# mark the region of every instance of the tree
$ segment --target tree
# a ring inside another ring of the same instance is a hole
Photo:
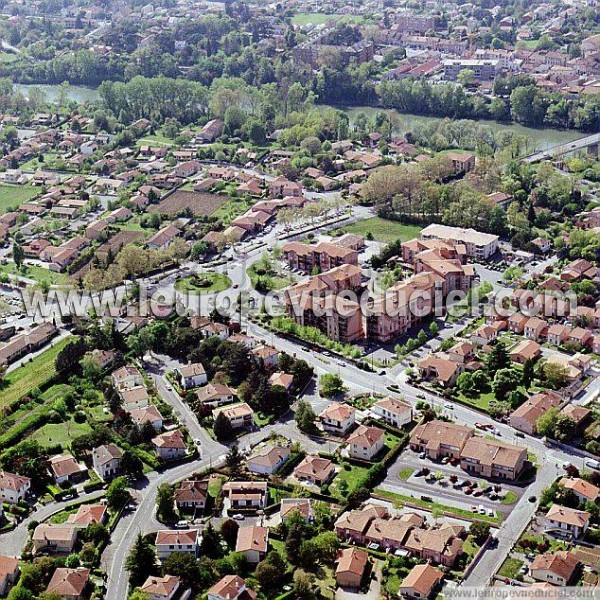
[[[302,600],[310,600],[315,597],[313,592],[314,580],[314,576],[298,568],[294,573],[293,579],[294,585],[293,584],[294,598]]]
[[[519,372],[514,369],[508,368],[504,368],[497,371],[492,382],[492,389],[497,400],[504,400],[509,392],[517,387],[522,379]]]
[[[220,531],[221,536],[231,549],[235,549],[239,527],[239,525],[234,519],[228,519],[223,522],[221,526]]]
[[[476,521],[471,524],[469,531],[477,545],[482,545],[488,537],[490,533],[490,524],[480,521]]]
[[[7,600],[33,600],[34,596],[32,592],[27,588],[20,586],[16,587],[13,587],[7,597]]]
[[[58,373],[63,374],[72,374],[85,354],[86,350],[85,340],[82,338],[78,338],[77,340],[68,342],[62,350],[58,354],[55,361],[55,366]]]
[[[341,395],[346,391],[343,380],[339,375],[331,373],[325,373],[320,378],[319,382],[321,395],[327,398],[330,398]]]
[[[128,600],[150,600],[150,596],[145,592],[139,589],[135,589],[132,593],[128,598]]]
[[[266,130],[264,124],[258,120],[254,119],[249,121],[246,125],[247,135],[250,142],[255,145],[263,145],[266,140]]]
[[[531,358],[527,358],[523,366],[522,379],[522,383],[526,389],[529,389],[534,379],[535,371],[535,361]]]
[[[162,561],[162,571],[164,575],[171,575],[179,577],[183,588],[197,589],[199,584],[199,572],[197,560],[193,554],[186,552],[174,552]]]
[[[163,522],[172,521],[177,517],[174,510],[174,491],[171,485],[166,483],[161,485],[160,485],[157,491],[157,507],[156,511],[158,519]]]
[[[473,378],[472,374],[468,372],[463,372],[465,373],[461,373],[457,379],[457,387],[463,394],[468,395],[472,393],[475,389]]]
[[[121,472],[132,477],[137,478],[141,477],[143,473],[143,463],[141,459],[130,451],[127,450],[123,452],[123,454],[120,465]]]
[[[536,422],[536,431],[539,435],[551,437],[553,434],[556,421],[559,412],[557,408],[551,407],[541,416],[540,416]]]
[[[554,389],[561,389],[568,381],[568,372],[566,367],[562,364],[551,362],[547,362],[542,366],[542,371],[544,378],[548,385]]]
[[[200,550],[202,555],[215,559],[220,557],[222,553],[221,550],[221,540],[219,535],[210,521],[203,531],[201,546]]]
[[[13,261],[17,269],[20,269],[23,263],[25,253],[21,245],[20,246],[16,241],[13,245],[12,253],[13,257]]]
[[[125,562],[125,568],[129,573],[131,586],[136,587],[142,584],[150,573],[156,568],[156,558],[153,546],[139,533],[130,553]]]
[[[231,424],[229,420],[223,413],[224,412],[219,412],[213,426],[213,428],[215,435],[219,441],[223,441],[230,440],[233,436],[233,429]]]
[[[309,433],[314,431],[316,416],[309,402],[305,400],[300,400],[297,405],[295,415],[295,420],[298,427],[301,430]]]
[[[107,490],[106,495],[108,506],[115,508],[121,508],[130,500],[131,496],[127,489],[128,481],[126,477],[122,476],[114,479],[110,484]]]
[[[568,415],[562,414],[558,414],[554,423],[553,438],[562,442],[569,442],[576,436],[577,430],[577,425],[574,419]]]
[[[432,336],[436,336],[439,332],[439,327],[435,321],[434,321],[430,323],[429,329],[430,333]]]
[[[486,365],[488,372],[493,376],[499,370],[509,367],[511,363],[510,358],[505,346],[502,342],[497,342],[487,356]]]
[[[257,566],[255,572],[255,576],[265,594],[271,593],[279,588],[282,580],[285,575],[285,571],[280,571],[277,566],[266,560],[262,560]]]
[[[229,469],[232,476],[235,476],[239,474],[241,470],[243,459],[243,455],[239,452],[239,448],[237,444],[233,444],[226,456],[226,465]]]

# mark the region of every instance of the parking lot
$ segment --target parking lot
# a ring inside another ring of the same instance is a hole
[[[457,464],[453,464],[447,459],[438,462],[424,457],[407,448],[399,457],[389,470],[383,486],[390,491],[424,500],[439,502],[493,517],[495,511],[509,513],[520,498],[526,491],[526,487],[504,482],[498,483],[475,477],[461,469]]]

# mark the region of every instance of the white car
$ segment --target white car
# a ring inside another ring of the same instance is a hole
[[[245,518],[245,516],[241,514],[238,513],[233,515],[233,519],[238,520],[244,520]]]

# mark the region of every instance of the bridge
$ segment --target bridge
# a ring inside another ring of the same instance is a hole
[[[521,162],[530,163],[535,163],[544,160],[557,158],[566,154],[587,148],[588,153],[598,155],[598,149],[600,141],[600,133],[596,133],[579,139],[569,143],[555,146],[543,151],[534,153],[523,158]]]

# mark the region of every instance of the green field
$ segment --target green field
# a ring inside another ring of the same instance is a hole
[[[42,446],[47,447],[59,444],[66,448],[73,439],[80,436],[91,432],[92,429],[88,423],[77,423],[72,420],[61,423],[50,423],[45,425],[33,433],[29,438],[36,441]]]
[[[223,291],[231,287],[232,283],[231,279],[226,275],[219,273],[204,273],[197,277],[191,276],[177,280],[175,287],[176,290],[181,291],[194,292],[198,294]],[[200,280],[206,280],[210,282],[210,285],[203,286],[196,283]]]
[[[399,238],[403,242],[418,237],[422,227],[415,225],[408,225],[378,217],[369,218],[346,226],[339,230],[345,233],[352,233],[360,235],[366,235],[370,232],[373,236],[374,240],[381,242],[388,243],[392,242]]]
[[[5,214],[9,208],[15,208],[28,201],[41,191],[29,184],[23,185],[0,184],[0,214]]]
[[[68,275],[64,273],[55,272],[40,266],[34,265],[29,265],[25,264],[22,270],[18,270],[13,262],[4,265],[0,265],[0,274],[20,276],[34,280],[39,283],[47,283],[51,285],[67,285],[71,282]]]
[[[338,474],[333,481],[331,485],[331,492],[337,497],[343,500],[344,498],[339,489],[339,486],[342,481],[346,482],[347,486],[347,493],[352,492],[364,479],[368,470],[366,467],[362,467],[348,463],[342,463],[341,467]]]
[[[0,408],[10,405],[22,397],[27,395],[30,391],[37,387],[41,387],[56,375],[55,365],[55,361],[58,354],[71,339],[66,338],[36,357],[31,361],[6,375],[3,379],[0,385]]]
[[[292,23],[296,25],[305,26],[309,24],[318,25],[326,24],[329,20],[339,18],[345,21],[351,21],[358,23],[365,21],[363,17],[355,15],[327,14],[320,13],[298,13],[292,17]]]
[[[393,502],[396,507],[401,507],[406,504],[413,505],[426,510],[434,511],[439,511],[463,518],[483,521],[492,524],[499,524],[503,519],[502,513],[497,513],[493,518],[486,515],[474,515],[471,511],[441,504],[436,502],[431,502],[408,496],[388,491],[378,487],[374,492],[375,494]]]

